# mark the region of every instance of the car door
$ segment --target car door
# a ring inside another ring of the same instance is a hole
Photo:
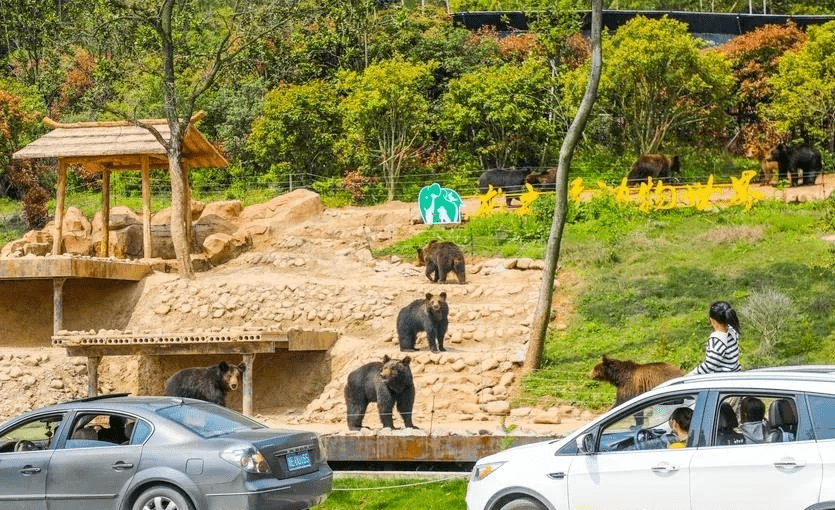
[[[689,465],[696,449],[688,443],[686,447],[672,448],[660,443],[653,449],[639,449],[642,443],[635,444],[635,433],[641,429],[666,429],[668,420],[673,411],[680,407],[687,407],[692,410],[697,406],[697,394],[669,395],[632,407],[609,422],[602,424],[596,440],[596,449],[594,453],[580,456],[572,461],[567,478],[569,509],[577,510],[689,510],[690,483],[689,478]]]
[[[63,419],[63,414],[48,414],[27,419],[11,426],[6,430],[0,432],[0,510],[46,510],[45,490],[49,461],[53,453],[53,438]]]
[[[718,420],[704,420],[713,427],[703,435],[711,438],[709,443],[696,451],[691,464],[691,486],[693,510],[715,510],[731,508],[735,510],[761,510],[765,508],[794,509],[805,509],[818,501],[822,479],[822,467],[820,455],[812,433],[805,401],[796,395],[760,392],[741,394],[719,394],[712,402],[710,416],[718,416],[721,404],[731,402],[738,416],[738,431],[744,429],[745,421],[738,402],[750,398],[759,399],[768,410],[776,400],[788,401],[796,410],[795,432],[775,443],[767,437],[760,442],[757,438],[738,441],[719,441]],[[764,422],[767,430],[772,428],[767,416]]]
[[[137,471],[142,451],[142,445],[116,443],[101,439],[95,439],[86,431],[95,431],[99,438],[110,437],[108,428],[103,426],[110,421],[110,415],[102,413],[79,413],[76,418],[66,441],[56,450],[50,461],[49,472],[46,483],[46,497],[50,509],[71,510],[84,510],[111,509],[115,508],[116,500],[125,485],[129,483]],[[128,418],[122,422],[131,424],[136,420]]]

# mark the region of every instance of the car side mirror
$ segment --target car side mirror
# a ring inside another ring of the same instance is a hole
[[[576,445],[579,452],[584,454],[588,454],[593,453],[594,445],[594,436],[591,432],[581,436],[576,439]]]

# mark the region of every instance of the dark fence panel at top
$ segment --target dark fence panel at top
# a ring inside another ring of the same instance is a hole
[[[640,15],[648,18],[657,19],[665,16],[687,23],[691,33],[713,40],[726,40],[767,24],[785,24],[789,19],[802,28],[835,20],[835,15],[788,15],[733,13],[714,13],[671,11],[644,11],[604,10],[602,21],[604,27],[614,30],[636,16]],[[508,32],[514,30],[529,30],[528,20],[536,17],[536,11],[528,12],[461,12],[453,14],[453,19],[469,29],[476,29],[485,26],[494,26],[498,32]],[[583,28],[586,32],[590,26],[590,11],[577,11],[583,18]]]

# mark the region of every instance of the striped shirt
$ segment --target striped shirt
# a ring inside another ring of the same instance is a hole
[[[705,374],[719,372],[729,372],[740,371],[739,359],[740,355],[740,350],[738,340],[739,336],[737,331],[733,327],[729,325],[727,334],[715,330],[708,339],[707,343],[705,360],[689,374]]]

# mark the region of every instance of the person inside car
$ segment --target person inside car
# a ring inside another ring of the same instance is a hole
[[[668,421],[671,430],[659,437],[639,442],[635,445],[635,449],[641,450],[671,448],[682,448],[686,447],[693,411],[687,407],[679,407],[673,411]]]
[[[742,422],[739,428],[745,439],[745,444],[760,443],[764,442],[768,431],[768,425],[764,419],[765,415],[765,407],[763,403],[759,398],[753,397],[744,397],[741,402],[740,407],[740,411]]]

